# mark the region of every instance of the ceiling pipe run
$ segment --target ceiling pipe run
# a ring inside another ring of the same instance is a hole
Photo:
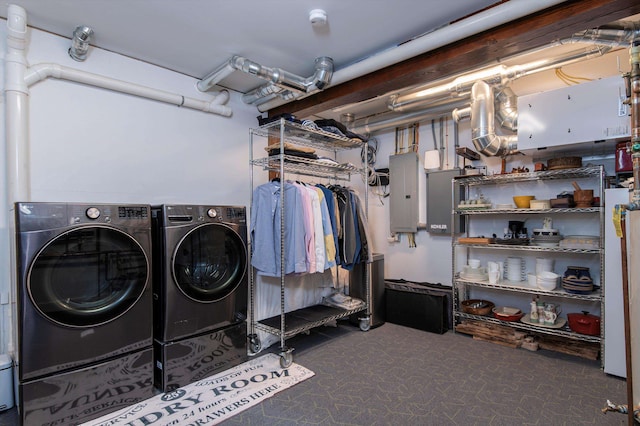
[[[583,60],[601,56],[609,52],[614,46],[607,45],[605,46],[595,46],[576,50],[554,57],[533,61],[525,64],[508,67],[504,65],[499,65],[484,69],[460,76],[449,82],[442,84],[430,84],[414,90],[410,93],[392,96],[388,104],[388,108],[393,111],[408,111],[421,108],[432,103],[455,97],[468,97],[472,86],[477,81],[481,80],[493,85],[505,85],[512,81],[532,74],[567,65]]]
[[[197,83],[198,90],[205,92],[236,70],[249,74],[268,81],[269,83],[244,94],[242,98],[245,103],[249,104],[258,105],[274,98],[280,98],[284,100],[292,100],[312,91],[321,90],[327,86],[331,80],[333,73],[333,60],[329,57],[319,57],[314,60],[315,71],[312,76],[305,78],[278,68],[271,68],[264,66],[245,58],[236,55]]]
[[[392,65],[493,28],[564,2],[566,0],[538,0],[536,1],[511,1],[502,3],[461,20],[430,32],[375,55],[371,56],[344,68],[335,71],[330,84],[335,86]],[[288,102],[282,99],[274,99],[259,106],[258,111],[264,112]],[[309,92],[304,97],[315,93]]]
[[[482,80],[490,84],[506,86],[509,82],[525,76],[574,63],[578,61],[602,56],[615,47],[629,47],[631,43],[640,33],[640,24],[635,22],[621,22],[602,28],[586,30],[575,34],[570,37],[523,54],[523,56],[531,53],[558,46],[579,43],[587,43],[595,46],[579,49],[552,57],[547,58],[509,67],[500,64],[480,69],[447,81],[432,82],[412,89],[408,93],[392,95],[388,103],[389,110],[397,111],[404,111],[423,108],[434,102],[438,102],[448,98],[469,96],[471,87],[477,80]]]
[[[271,99],[263,99],[269,95],[274,95],[286,100],[292,100],[298,98],[311,91],[321,90],[327,86],[331,80],[333,73],[333,62],[332,58],[326,57],[320,57],[315,59],[315,71],[313,75],[303,80],[297,81],[293,80],[294,75],[289,73],[283,74],[286,78],[275,76],[271,80],[274,84],[268,84],[247,93],[242,96],[243,101],[248,104],[259,105]],[[288,80],[295,81],[295,85],[285,84]],[[300,77],[294,76],[299,79]]]
[[[449,115],[452,109],[468,104],[468,99],[454,99],[454,100],[422,110],[405,113],[395,113],[391,112],[367,117],[361,119],[357,119],[347,128],[351,131],[358,134],[365,134],[369,135],[382,130],[414,123],[425,120],[438,118]]]
[[[30,86],[49,77],[77,82],[118,92],[158,101],[196,110],[228,117],[232,115],[231,108],[222,104],[224,99],[228,100],[228,94],[223,96],[220,100],[204,101],[187,97],[181,95],[115,79],[51,63],[45,63],[32,66],[27,71],[24,78],[27,85]]]
[[[516,79],[539,72],[571,64],[583,60],[601,56],[615,47],[630,45],[640,32],[640,24],[636,23],[622,22],[610,28],[583,31],[561,42],[565,43],[603,43],[598,45],[576,50],[556,56],[509,67],[500,64],[480,69],[447,81],[442,80],[415,88],[409,93],[403,95],[397,94],[391,97],[387,105],[391,111],[354,121],[352,131],[367,134],[433,116],[431,109],[436,105],[458,105],[452,107],[452,114],[455,121],[471,116],[471,108],[463,108],[468,104],[473,85],[479,80],[500,89],[495,93],[495,105],[492,105],[491,117],[496,119],[499,126],[511,131],[517,131],[517,96],[506,85]],[[510,146],[498,148],[489,143],[483,154],[490,155],[497,150],[502,153],[515,151],[517,142],[508,138]],[[399,112],[407,112],[407,117],[396,114]],[[550,46],[534,50],[539,51]],[[436,111],[442,111],[439,106]]]

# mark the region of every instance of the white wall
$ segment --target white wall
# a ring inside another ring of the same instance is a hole
[[[31,187],[32,201],[159,204],[174,203],[229,204],[248,206],[250,197],[249,170],[249,128],[257,125],[257,109],[242,103],[238,93],[231,93],[230,105],[234,115],[229,118],[54,79],[47,79],[30,87],[29,112]],[[69,40],[30,28],[27,58],[30,65],[50,62],[198,99],[211,100],[211,95],[198,92],[195,87],[196,79],[109,52],[91,48],[87,61],[80,63],[68,57]],[[10,286],[10,230],[7,219],[11,212],[2,210],[0,240],[0,303],[6,303]],[[0,353],[6,352],[9,339],[8,305],[2,304]],[[5,198],[6,185],[5,174],[6,169],[4,120],[2,120],[0,162],[3,166],[0,175],[0,193]],[[1,53],[4,59],[6,24],[3,20],[0,24]]]

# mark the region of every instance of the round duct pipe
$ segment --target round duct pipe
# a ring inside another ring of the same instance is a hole
[[[71,46],[68,51],[71,58],[75,60],[80,62],[85,60],[88,52],[90,40],[94,33],[93,29],[87,26],[77,26],[73,32],[72,42]]]

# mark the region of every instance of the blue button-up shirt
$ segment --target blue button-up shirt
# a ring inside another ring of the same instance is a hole
[[[251,263],[260,274],[270,276],[281,276],[281,229],[280,182],[269,182],[254,188],[250,230],[252,242],[252,254]],[[284,183],[284,190],[285,203],[284,216],[284,274],[306,272],[306,257],[304,243],[304,226],[301,212],[299,211],[301,203],[297,189],[292,184]]]

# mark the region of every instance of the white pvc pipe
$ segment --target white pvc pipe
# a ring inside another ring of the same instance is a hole
[[[26,13],[24,9],[18,6],[10,5],[8,9],[7,28],[7,50],[5,58],[5,66],[6,128],[7,172],[7,206],[10,210],[15,201],[30,201],[29,155],[28,148],[28,122],[27,116],[28,106],[28,89],[24,81],[24,74],[27,66],[24,54],[27,26]]]
[[[25,76],[25,83],[30,86],[37,82],[50,77],[67,80],[141,97],[180,106],[228,117],[232,115],[232,111],[230,107],[220,104],[214,100],[209,102],[186,97],[181,95],[160,90],[103,76],[50,63],[44,63],[30,67]]]
[[[27,118],[28,102],[28,91],[23,78],[27,64],[24,54],[27,29],[27,19],[25,10],[19,6],[9,5],[7,13],[7,48],[5,56],[5,113],[6,191],[0,199],[0,203],[3,231],[0,236],[5,245],[0,252],[10,254],[2,257],[2,274],[0,278],[6,285],[0,285],[0,291],[8,291],[11,304],[7,306],[1,305],[4,316],[2,347],[6,344],[6,352],[13,355],[15,350],[13,316],[11,312],[15,300],[16,274],[15,252],[12,248],[14,226],[12,212],[14,202],[19,200],[30,201],[29,153],[28,146],[28,122]]]
[[[481,32],[498,26],[561,3],[566,0],[511,0],[471,16],[467,18],[407,42],[397,47],[390,49],[334,72],[329,86],[334,86],[411,58]],[[276,99],[258,106],[259,111],[264,112],[287,102],[281,99]],[[312,92],[306,96],[316,93]]]

